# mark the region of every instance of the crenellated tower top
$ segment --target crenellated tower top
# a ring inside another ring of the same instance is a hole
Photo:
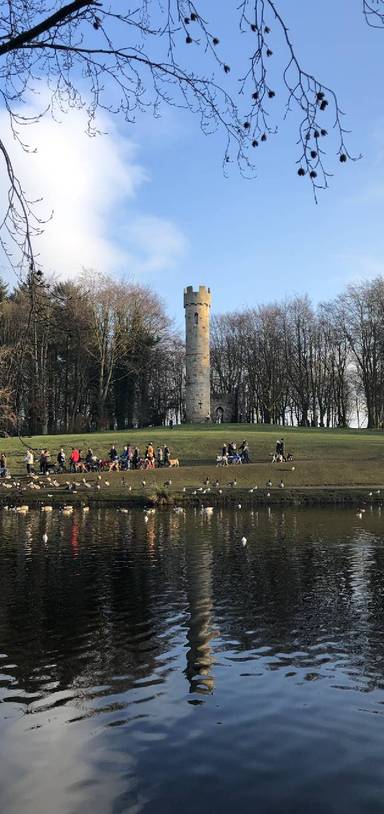
[[[193,286],[189,286],[184,289],[184,307],[191,306],[200,305],[204,305],[211,306],[211,295],[210,288],[203,285],[200,285],[197,291],[193,290]]]

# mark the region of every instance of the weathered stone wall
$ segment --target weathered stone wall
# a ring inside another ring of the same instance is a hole
[[[184,303],[186,322],[186,416],[187,422],[200,423],[205,422],[210,415],[210,316],[211,296],[210,289],[200,285],[198,291],[194,291],[191,285],[184,290]]]

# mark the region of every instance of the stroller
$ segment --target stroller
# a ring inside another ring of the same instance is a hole
[[[237,452],[236,452],[232,455],[228,456],[228,463],[232,465],[241,464],[242,462],[242,456]]]

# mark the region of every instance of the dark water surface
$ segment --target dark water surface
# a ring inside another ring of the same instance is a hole
[[[259,812],[273,814],[384,812],[384,511],[369,508],[360,520],[353,510],[215,511],[210,515],[196,511],[155,513],[145,522],[143,512],[94,511],[44,515],[32,510],[26,517],[3,511],[0,516],[0,814],[121,814],[125,812],[199,812]]]

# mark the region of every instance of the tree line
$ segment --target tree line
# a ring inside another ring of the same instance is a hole
[[[182,402],[184,351],[183,343],[173,329],[162,302],[156,294],[145,286],[121,282],[87,272],[76,282],[47,282],[40,271],[32,267],[26,280],[9,293],[5,284],[0,284],[0,431],[9,433],[38,434],[95,430],[163,423],[170,412],[177,418],[181,416]]]
[[[352,422],[375,428],[384,426],[384,278],[380,277],[375,280],[348,286],[335,300],[314,307],[307,297],[296,297],[283,303],[276,303],[224,314],[212,319],[212,334],[211,361],[213,394],[218,398],[225,394],[233,406],[233,420],[320,427],[347,427]]]
[[[149,287],[123,282],[89,272],[74,282],[48,282],[40,271],[31,267],[27,280],[10,291],[0,280],[0,433],[42,434],[112,429],[165,424],[168,420],[183,421],[185,416],[185,340],[176,332],[159,297]],[[212,396],[219,400],[225,398],[231,406],[233,421],[328,427],[345,427],[357,422],[372,428],[384,426],[384,278],[348,286],[335,300],[314,306],[306,296],[214,316],[211,325],[211,360]]]

